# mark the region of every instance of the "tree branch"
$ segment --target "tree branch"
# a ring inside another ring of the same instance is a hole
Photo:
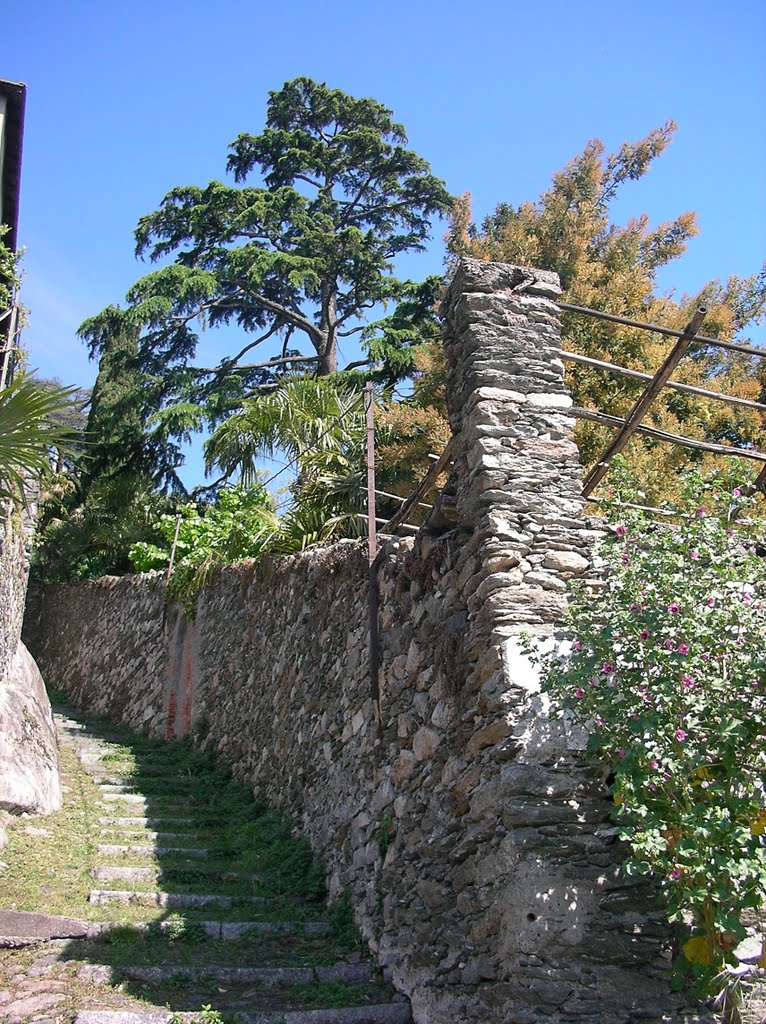
[[[238,365],[232,362],[214,368],[194,367],[190,368],[198,375],[221,375],[228,372],[236,372],[267,368],[274,366],[292,363],[299,363],[316,362],[320,357],[316,355],[314,356],[290,356],[277,358],[259,363]]]
[[[289,322],[308,334],[314,344],[321,343],[322,339],[321,333],[317,327],[301,314],[296,312],[283,304],[267,298],[259,293],[251,291],[243,282],[242,289],[253,302],[261,305],[266,309],[285,318]]]

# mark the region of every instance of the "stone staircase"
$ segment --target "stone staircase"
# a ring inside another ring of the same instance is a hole
[[[317,870],[306,865],[306,849],[288,837],[285,824],[251,800],[215,766],[183,744],[154,742],[88,725],[67,711],[55,714],[65,768],[66,800],[63,812],[76,805],[88,832],[84,840],[92,889],[81,891],[81,906],[63,896],[67,916],[41,917],[45,905],[8,905],[0,888],[0,959],[0,1020],[13,1024],[176,1024],[183,1022],[262,1024],[411,1024],[410,1007],[364,954],[349,922],[326,910],[317,892]],[[48,834],[47,817],[24,826],[22,831]],[[51,887],[41,885],[39,900]],[[55,909],[62,909],[57,890]]]

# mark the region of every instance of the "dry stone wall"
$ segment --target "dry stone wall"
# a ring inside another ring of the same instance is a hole
[[[464,260],[444,303],[449,406],[457,454],[443,498],[417,538],[388,542],[379,564],[380,718],[373,701],[368,652],[367,566],[363,551],[351,541],[257,568],[247,563],[220,570],[204,588],[194,624],[164,618],[162,579],[141,577],[48,588],[28,626],[29,641],[51,681],[64,686],[78,703],[159,735],[179,734],[193,722],[198,742],[213,746],[237,775],[290,812],[326,860],[331,893],[349,892],[365,937],[411,1001],[416,1024],[511,1024],[690,1020],[665,980],[667,936],[649,890],[620,874],[605,784],[582,759],[583,737],[551,714],[517,639],[522,629],[552,645],[564,611],[566,581],[589,571],[593,533],[582,516],[580,476],[560,358],[555,274]]]

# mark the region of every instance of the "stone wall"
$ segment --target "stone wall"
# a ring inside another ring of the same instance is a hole
[[[620,875],[605,785],[582,758],[583,738],[550,713],[516,641],[522,629],[552,644],[565,607],[566,582],[588,571],[592,532],[582,518],[581,483],[560,359],[555,274],[465,260],[444,302],[449,408],[456,446],[455,462],[441,500],[421,534],[385,545],[379,565],[380,719],[373,700],[368,651],[367,564],[362,548],[350,541],[270,565],[242,564],[217,571],[201,595],[196,622],[185,626],[164,611],[162,578],[138,577],[48,588],[27,633],[47,676],[82,706],[159,735],[179,734],[194,721],[197,742],[212,745],[236,774],[290,813],[327,860],[330,891],[350,890],[359,924],[374,951],[411,999],[416,1024],[514,1024],[687,1019],[664,979],[666,936],[649,891]]]

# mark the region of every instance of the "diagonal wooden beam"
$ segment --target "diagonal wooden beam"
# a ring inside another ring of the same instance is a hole
[[[700,307],[694,315],[692,319],[626,418],[625,422],[586,477],[583,487],[583,497],[588,497],[607,473],[610,461],[623,449],[641,423],[674,370],[680,362],[702,325],[707,311],[705,307]]]
[[[437,460],[430,466],[428,471],[414,491],[380,532],[393,533],[399,524],[404,523],[411,510],[416,506],[453,457],[454,447],[454,435]]]

